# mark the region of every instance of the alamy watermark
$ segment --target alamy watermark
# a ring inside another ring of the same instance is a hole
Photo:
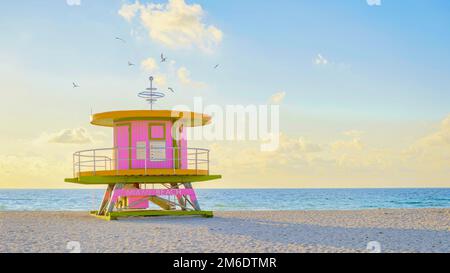
[[[369,253],[381,253],[382,251],[381,247],[381,243],[377,241],[371,241],[369,242],[368,243],[366,249],[367,251],[368,249]]]
[[[66,248],[69,252],[70,253],[81,253],[81,246],[80,242],[76,241],[70,241],[66,244]]]
[[[260,147],[261,151],[273,151],[277,150],[279,146],[280,130],[280,106],[275,104],[261,105],[230,105],[222,106],[213,104],[204,106],[202,97],[194,97],[193,109],[185,105],[178,105],[173,108],[174,115],[178,115],[178,111],[183,112],[188,112],[203,113],[212,117],[212,121],[211,125],[200,128],[202,124],[202,120],[190,118],[178,120],[173,126],[172,135],[177,140],[185,138],[191,140],[224,141],[257,141],[261,142]],[[196,129],[188,131],[187,135],[182,135],[178,129],[186,124],[190,127],[200,127]]]

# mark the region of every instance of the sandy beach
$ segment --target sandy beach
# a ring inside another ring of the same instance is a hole
[[[128,218],[109,222],[97,219],[84,212],[0,212],[0,252],[68,252],[67,243],[71,241],[79,242],[82,252],[233,252],[368,252],[367,243],[373,241],[379,242],[382,252],[450,252],[450,209],[379,209],[359,211],[280,211],[216,212],[214,218],[189,217],[185,218],[162,217],[158,218]]]

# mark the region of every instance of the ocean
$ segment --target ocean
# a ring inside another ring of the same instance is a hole
[[[255,210],[355,210],[385,208],[450,208],[450,188],[444,189],[198,189],[197,194],[202,210],[224,211]],[[103,194],[103,190],[90,189],[82,190],[0,190],[0,211],[87,211],[97,209]]]

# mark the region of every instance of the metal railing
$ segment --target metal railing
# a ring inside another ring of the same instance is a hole
[[[168,147],[163,148],[153,147],[116,147],[112,148],[106,148],[78,151],[73,154],[73,174],[75,178],[79,178],[84,172],[92,172],[95,176],[98,171],[117,171],[117,175],[122,170],[143,170],[145,175],[150,169],[171,169],[175,172],[178,169],[183,169],[199,171],[207,171],[209,176],[210,156],[210,152],[208,149],[196,148],[190,148]]]

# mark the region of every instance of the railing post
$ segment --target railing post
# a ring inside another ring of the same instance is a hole
[[[76,169],[75,171],[76,167],[75,152],[73,155],[73,177],[76,178]]]
[[[117,147],[115,148],[116,152],[116,158],[114,158],[115,164],[113,165],[116,165],[116,175],[118,174],[119,166],[119,147]]]
[[[97,151],[93,150],[94,164],[94,177],[96,174],[96,152]]]
[[[173,167],[173,174],[175,174],[176,164],[175,148],[176,147],[172,147],[172,153],[173,161],[172,159],[173,163],[172,161]]]
[[[81,177],[81,164],[80,159],[81,161],[80,153],[79,151],[78,156],[78,178]]]
[[[210,173],[210,152],[208,149],[207,154],[207,172],[209,176]]]
[[[198,176],[198,149],[195,149],[196,153],[195,154],[195,159],[196,173]]]
[[[109,149],[98,149],[76,152],[72,154],[73,166],[73,172],[74,178],[81,178],[81,167],[92,168],[93,176],[97,175],[98,170],[103,171],[101,170],[107,171],[109,167],[109,170],[112,170],[113,159],[109,157],[99,155],[99,160],[97,160],[97,151],[111,150]],[[211,164],[210,159],[210,150],[197,148],[175,147],[166,147],[166,156],[168,152],[167,149],[172,149],[172,166],[173,174],[176,174],[177,167],[181,167],[180,157],[183,157],[183,150],[188,150],[187,155],[188,164],[187,168],[191,170],[192,153],[188,152],[195,149],[195,167],[196,175],[199,175],[199,170],[199,164],[206,164],[206,170],[202,166],[200,170],[205,171],[206,175],[210,175],[210,168]],[[124,148],[122,149],[127,149],[130,157],[124,158],[120,158],[120,147],[114,147],[114,164],[116,169],[116,173],[119,174],[120,160],[126,160],[128,162],[132,163],[133,153],[133,147]],[[152,160],[146,156],[150,156],[150,150],[147,144],[144,149],[145,149],[144,165],[145,175],[148,175],[148,170],[149,166],[147,164]],[[87,165],[82,165],[81,157],[92,158],[93,156],[93,160],[86,160],[82,162],[86,164],[90,162],[93,163],[93,166]],[[97,168],[97,161],[99,161],[99,165]],[[206,153],[206,161],[204,155]],[[85,153],[82,156],[81,153]],[[90,156],[89,153],[93,153]],[[108,165],[109,160],[109,166]]]

